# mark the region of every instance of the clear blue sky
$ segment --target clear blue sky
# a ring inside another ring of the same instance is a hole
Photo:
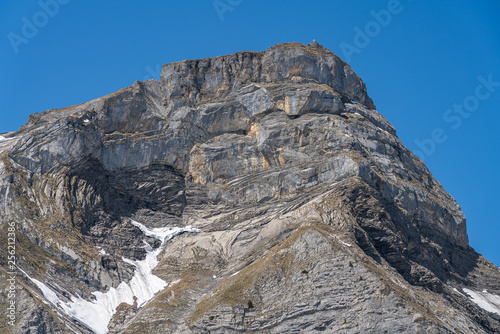
[[[364,80],[379,112],[394,124],[402,141],[412,150],[418,151],[434,175],[457,200],[467,217],[470,244],[489,260],[500,266],[500,219],[497,211],[500,206],[500,135],[500,87],[486,81],[500,82],[500,1],[413,1],[407,0],[393,1],[267,1],[263,0],[153,1],[130,1],[60,0],[59,9],[49,5],[52,0],[32,1],[0,0],[0,133],[16,130],[26,122],[29,114],[80,103],[102,96],[132,84],[136,80],[158,78],[161,64],[186,59],[210,57],[246,50],[261,51],[276,43],[296,41],[306,43],[315,39],[347,61]],[[380,14],[379,23],[373,14],[384,10],[391,16]]]

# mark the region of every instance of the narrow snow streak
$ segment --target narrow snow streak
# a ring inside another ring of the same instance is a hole
[[[17,137],[7,138],[0,135],[0,142],[9,141],[14,139]]]
[[[339,242],[348,247],[351,247],[352,245],[353,244],[347,243],[339,239],[338,240]]]
[[[462,288],[463,291],[470,296],[471,300],[483,309],[489,312],[499,314],[500,316],[500,296],[488,293],[486,289],[481,292],[476,292],[466,288]]]
[[[7,138],[5,137],[0,135],[0,144],[8,142],[18,138],[19,137],[15,137]],[[4,150],[5,149],[0,149],[0,152],[3,152]]]
[[[177,227],[166,227],[150,229],[137,222],[132,221],[132,224],[138,227],[145,235],[156,238],[162,241],[162,245],[155,250],[152,249],[150,245],[146,243],[146,250],[147,252],[145,260],[132,260],[123,258],[124,261],[136,267],[133,278],[128,282],[122,282],[115,288],[110,288],[107,292],[103,293],[98,291],[92,293],[95,297],[95,301],[87,301],[80,297],[71,297],[71,302],[65,302],[59,299],[56,293],[43,283],[26,275],[41,291],[45,298],[58,308],[73,318],[81,322],[91,329],[97,334],[104,334],[108,332],[107,327],[110,320],[116,311],[116,308],[122,303],[133,305],[136,301],[139,308],[146,303],[158,292],[170,284],[151,273],[158,263],[157,256],[163,248],[165,242],[180,234],[187,232],[200,232],[196,228],[189,226],[183,228]],[[177,282],[170,282],[171,286]]]

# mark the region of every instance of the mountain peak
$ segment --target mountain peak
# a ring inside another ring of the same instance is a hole
[[[213,58],[183,61],[164,65],[160,80],[139,81],[114,93],[83,104],[33,115],[21,130],[0,139],[0,227],[4,237],[15,225],[18,278],[18,302],[25,310],[17,315],[17,323],[24,332],[128,333],[325,332],[495,333],[500,326],[500,271],[468,246],[465,215],[422,162],[397,138],[395,128],[376,111],[363,82],[344,61],[318,43],[280,43],[260,52],[241,52]],[[7,247],[1,248],[0,258],[8,259]],[[0,266],[1,273],[7,277],[6,266]]]
[[[346,101],[352,101],[360,103],[371,109],[375,109],[373,102],[367,94],[365,84],[359,76],[342,60],[332,52],[315,42],[308,45],[294,42],[277,44],[261,52],[243,52],[212,58],[197,60],[188,60],[164,65],[161,77],[162,85],[167,89],[167,99],[188,99],[194,103],[205,98],[211,99],[224,98],[233,92],[249,84],[261,84],[270,85],[278,83],[288,83],[293,84],[308,83],[328,86]]]
[[[319,43],[315,40],[312,41],[306,45],[316,48],[323,48],[324,50],[324,47]]]

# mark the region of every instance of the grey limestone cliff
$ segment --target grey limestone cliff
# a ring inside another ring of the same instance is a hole
[[[20,333],[297,333],[301,332],[354,333],[500,333],[500,270],[468,246],[465,217],[456,202],[433,177],[425,165],[400,142],[392,125],[377,112],[361,78],[339,57],[315,42],[305,45],[297,43],[279,44],[261,52],[242,52],[210,59],[188,60],[164,65],[160,80],[136,81],[132,86],[87,103],[31,115],[28,122],[16,132],[4,134],[0,142],[0,218],[3,239],[9,222],[17,223],[17,263],[19,267],[18,312],[15,329]],[[9,332],[6,309],[2,309],[0,332]],[[102,311],[100,321],[85,315],[84,308]],[[5,275],[7,253],[1,249],[2,269]],[[3,306],[7,298],[4,292],[0,297]]]

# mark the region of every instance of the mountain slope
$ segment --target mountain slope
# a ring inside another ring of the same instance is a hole
[[[5,134],[0,146],[0,209],[4,237],[9,223],[17,223],[17,254],[19,291],[17,329],[24,333],[77,333],[252,332],[285,333],[322,331],[343,333],[392,331],[416,333],[491,333],[500,332],[500,271],[469,247],[464,216],[456,202],[432,176],[423,163],[400,142],[393,127],[376,111],[363,82],[342,59],[315,42],[305,46],[298,43],[278,44],[262,52],[243,52],[210,59],[190,60],[164,65],[160,81],[147,80],[87,103],[32,115],[28,123],[15,133]],[[2,262],[8,257],[2,250]]]

